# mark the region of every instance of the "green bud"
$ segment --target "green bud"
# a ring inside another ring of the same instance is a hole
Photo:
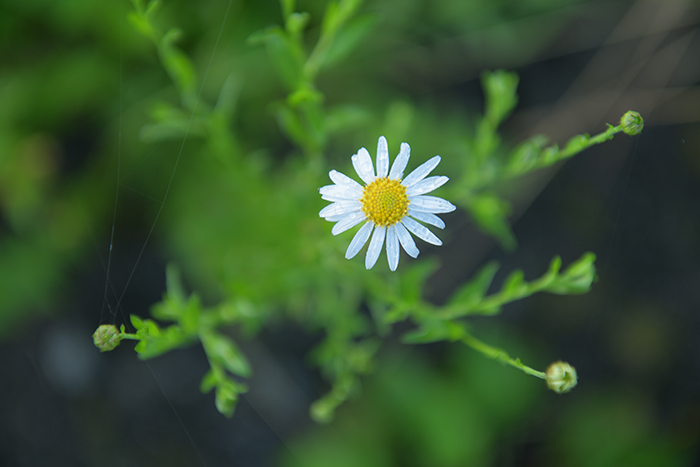
[[[632,136],[640,134],[644,126],[644,122],[643,119],[639,113],[634,111],[628,111],[622,116],[620,123],[625,134]]]
[[[115,325],[100,325],[94,333],[93,335],[94,345],[99,348],[101,352],[111,351],[118,346],[121,340],[121,333]]]
[[[565,362],[559,361],[551,364],[545,372],[547,385],[550,389],[559,394],[567,393],[577,385],[577,374],[575,368]]]

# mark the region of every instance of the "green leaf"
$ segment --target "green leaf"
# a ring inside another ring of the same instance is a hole
[[[218,384],[220,379],[214,369],[210,369],[205,375],[202,379],[200,386],[200,391],[205,394],[211,391]]]
[[[310,415],[317,423],[328,423],[333,420],[336,408],[346,400],[356,389],[358,385],[358,379],[354,373],[346,372],[341,375],[333,381],[333,386],[331,391],[312,403],[310,409]]]
[[[208,358],[222,366],[232,373],[244,377],[249,378],[252,372],[249,363],[245,357],[228,337],[212,332],[200,334],[201,340]]]
[[[150,17],[154,15],[160,8],[162,5],[162,1],[160,0],[151,0],[148,4],[145,11],[145,16]]]
[[[409,344],[431,343],[446,340],[452,342],[461,339],[466,332],[466,328],[463,324],[448,320],[430,319],[425,319],[420,324],[420,329],[406,333],[402,338],[402,342]]]
[[[151,306],[150,312],[153,317],[163,321],[178,321],[184,308],[183,303],[169,299],[167,292],[164,296],[162,301]]]
[[[142,340],[136,345],[135,350],[139,353],[139,357],[144,360],[156,357],[176,348],[181,347],[192,342],[194,336],[184,333],[180,327],[175,324],[164,329],[159,329],[156,323],[151,320],[146,320],[146,327],[138,331],[137,336]]]
[[[214,110],[217,114],[223,116],[228,123],[233,116],[241,89],[242,85],[241,81],[237,74],[232,73],[226,79],[220,91],[218,99]]]
[[[234,383],[230,381],[221,382],[216,388],[215,405],[218,411],[228,418],[232,417],[238,400],[238,392]]]
[[[512,207],[508,202],[491,193],[485,192],[474,196],[469,199],[465,207],[469,210],[474,220],[480,229],[486,233],[495,237],[506,251],[511,251],[516,248],[517,242],[507,219],[512,212]]]
[[[142,329],[146,326],[144,322],[141,318],[136,315],[131,314],[133,315],[130,315],[130,319],[131,323],[137,331]]]
[[[581,151],[587,148],[590,144],[590,136],[587,134],[580,135],[576,135],[568,140],[563,151],[576,153]]]
[[[505,176],[514,176],[526,173],[537,167],[539,157],[543,147],[548,143],[548,138],[542,135],[535,135],[514,148],[511,152],[504,170]]]
[[[196,98],[196,75],[194,67],[188,56],[173,46],[166,43],[162,48],[162,61],[164,67],[180,92],[184,103],[189,110],[193,109]],[[176,34],[172,34],[173,39]]]
[[[280,0],[281,5],[284,18],[288,18],[294,12],[295,6],[295,0]]]
[[[546,289],[548,292],[558,294],[580,294],[588,292],[592,284],[596,279],[596,269],[594,264],[596,257],[595,253],[587,252],[580,259],[573,263],[560,275],[559,279]]]
[[[309,145],[311,141],[304,126],[301,122],[297,113],[285,105],[282,104],[277,107],[276,117],[279,125],[288,138],[300,147],[305,147]]]
[[[333,27],[338,28],[343,27],[352,15],[354,15],[357,10],[362,3],[363,0],[340,0],[335,16],[334,20],[336,23]]]
[[[297,89],[302,81],[303,73],[303,67],[305,60],[305,53],[298,45],[294,43],[280,27],[276,26],[254,33],[247,40],[251,44],[263,43],[274,66],[283,83],[289,90],[293,90]]]
[[[322,23],[322,34],[334,34],[339,26],[339,10],[337,0],[328,2]]]
[[[323,67],[329,67],[341,61],[350,54],[365,37],[376,25],[379,22],[377,16],[372,14],[364,14],[356,17],[350,20],[336,35],[323,63]]]
[[[171,262],[166,267],[166,289],[169,297],[176,301],[184,302],[185,298],[184,288],[183,288],[180,271],[176,264]]]
[[[310,19],[310,15],[305,12],[302,13],[296,12],[286,17],[286,28],[288,33],[293,36],[300,35],[306,27]]]
[[[202,315],[202,309],[200,301],[197,295],[192,295],[188,301],[184,305],[182,314],[178,320],[184,332],[190,334],[196,334],[199,329],[200,316]]]
[[[144,331],[148,334],[146,335],[154,336],[158,337],[161,333],[161,331],[156,322],[152,320],[148,319],[147,318],[144,322],[146,326],[145,325]]]
[[[522,270],[515,270],[509,275],[504,284],[500,292],[507,296],[519,297],[521,295],[527,290],[527,285],[524,281],[524,274]]]
[[[347,361],[352,370],[357,373],[364,374],[369,373],[373,367],[373,359],[381,345],[382,341],[380,339],[372,338],[368,338],[361,341],[357,342],[350,346],[347,356]]]
[[[183,31],[179,28],[173,27],[166,32],[161,39],[164,45],[171,47],[179,41],[183,35]]]
[[[392,305],[389,312],[384,315],[385,322],[389,324],[406,319],[410,312],[414,312],[418,309],[423,308],[422,297],[424,285],[426,281],[439,267],[439,262],[433,258],[428,258],[422,261],[414,263],[408,268],[406,272],[401,274],[397,283],[398,287],[388,287],[383,283],[372,283],[374,295]]]
[[[161,320],[178,321],[184,333],[188,335],[192,335],[197,334],[200,326],[200,317],[203,311],[199,297],[194,294],[189,297],[186,297],[179,270],[174,263],[169,263],[166,268],[166,291],[161,302],[154,304],[151,308],[151,315]]]
[[[559,273],[560,269],[561,269],[562,261],[560,256],[555,256],[550,263],[548,274],[555,276]]]
[[[479,272],[471,280],[460,287],[450,300],[446,308],[450,309],[469,310],[478,304],[483,298],[491,284],[495,275],[499,268],[499,263],[492,261],[481,268]]]
[[[476,134],[473,143],[473,155],[480,164],[487,164],[490,162],[501,143],[501,139],[496,130],[486,118],[481,118],[476,127]]]
[[[318,103],[322,102],[324,98],[323,94],[312,87],[307,85],[301,85],[300,87],[290,94],[287,98],[288,105],[293,108],[305,105],[311,103]]]
[[[211,369],[204,376],[200,384],[200,392],[207,393],[215,388],[215,405],[218,411],[227,417],[231,417],[235,410],[239,394],[248,391],[246,386],[237,382],[225,374],[221,368],[214,364]]]
[[[137,12],[129,12],[127,16],[128,20],[136,30],[144,36],[150,39],[154,36],[154,30],[152,26],[145,17],[140,16]]]
[[[496,128],[504,119],[508,117],[518,103],[517,89],[519,78],[517,74],[499,70],[492,72],[487,72],[482,75],[482,84],[486,97],[486,102],[485,117],[492,127]]]

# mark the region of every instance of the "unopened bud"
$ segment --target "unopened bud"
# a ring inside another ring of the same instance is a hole
[[[566,393],[573,389],[577,384],[577,374],[575,368],[565,362],[559,361],[551,364],[547,369],[545,374],[548,388],[560,394]]]
[[[115,325],[100,325],[94,333],[93,335],[94,345],[99,348],[101,352],[111,351],[119,345],[121,338],[121,333]]]
[[[640,134],[644,126],[644,122],[643,119],[639,113],[634,111],[628,111],[622,116],[620,123],[625,134],[632,136]]]

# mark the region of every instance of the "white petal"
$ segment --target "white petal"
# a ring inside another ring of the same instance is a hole
[[[366,219],[365,214],[360,211],[348,214],[332,227],[332,235],[337,235],[353,227]]]
[[[403,248],[411,257],[415,258],[419,255],[419,251],[415,244],[415,242],[402,223],[400,222],[394,225],[396,232],[397,236]]]
[[[448,177],[444,176],[433,176],[424,179],[417,183],[407,190],[406,194],[410,197],[424,194],[432,191],[445,184],[449,179]]]
[[[357,173],[363,181],[367,184],[373,182],[375,178],[374,171],[371,158],[368,151],[364,148],[361,148],[357,154],[353,155],[351,159],[354,167]]]
[[[386,177],[388,172],[389,166],[389,161],[388,146],[386,138],[384,136],[380,136],[378,141],[377,150],[377,177]]]
[[[334,202],[341,202],[357,200],[359,198],[353,197],[351,198],[338,196],[330,195],[322,195],[322,199],[327,201]]]
[[[402,184],[408,188],[409,188],[418,182],[422,180],[438,165],[441,159],[440,156],[435,156],[424,163],[417,168],[402,181]]]
[[[387,257],[389,265],[391,271],[395,271],[397,268],[399,260],[399,241],[396,233],[395,226],[391,226],[387,228],[386,239],[386,247]]]
[[[361,198],[363,190],[355,188],[351,188],[345,185],[329,185],[320,188],[318,192],[322,195],[322,199],[330,201],[353,200],[357,200]]]
[[[409,231],[418,237],[427,242],[438,246],[442,245],[441,240],[437,237],[425,227],[416,221],[409,217],[404,217],[401,221]]]
[[[333,216],[348,213],[354,211],[359,211],[361,208],[361,203],[358,201],[340,201],[329,205],[324,208],[319,212],[319,216],[326,218],[329,216]]]
[[[441,198],[427,195],[415,196],[417,197],[410,198],[410,206],[415,211],[434,213],[446,213],[454,211],[457,208],[451,203]]]
[[[345,186],[349,188],[362,190],[362,186],[357,182],[351,178],[346,175],[335,170],[330,170],[329,175],[330,179],[335,183],[339,185]]]
[[[367,270],[371,269],[375,265],[378,258],[380,254],[384,241],[386,233],[386,228],[377,226],[375,230],[369,245],[367,252],[365,262],[365,266]]]
[[[367,241],[371,233],[374,226],[373,222],[367,222],[355,235],[352,240],[346,251],[345,258],[350,259],[354,257],[362,248]]]
[[[410,157],[410,147],[406,142],[401,143],[400,151],[392,166],[389,176],[390,179],[401,179]]]
[[[411,210],[410,206],[408,210],[408,215],[420,221],[437,227],[441,229],[445,229],[445,223],[437,216],[431,213]]]
[[[362,212],[358,210],[359,211],[354,211],[349,213],[345,213],[332,215],[325,216],[324,219],[329,222],[337,222],[343,219],[348,216],[353,215],[357,212]]]

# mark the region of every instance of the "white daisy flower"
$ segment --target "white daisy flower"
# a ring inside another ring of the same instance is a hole
[[[403,179],[403,174],[410,156],[410,145],[403,143],[390,171],[387,140],[383,135],[378,139],[376,176],[369,152],[363,147],[351,159],[356,172],[364,182],[364,186],[342,173],[332,170],[328,173],[334,184],[319,189],[323,199],[334,202],[320,211],[319,215],[328,221],[337,223],[332,227],[332,234],[337,235],[363,222],[364,224],[353,238],[345,254],[346,259],[353,259],[371,237],[365,260],[366,269],[370,269],[375,265],[385,241],[389,267],[393,272],[397,269],[399,258],[399,243],[411,257],[416,258],[420,252],[409,232],[429,243],[440,246],[443,242],[417,220],[442,229],[446,225],[436,214],[452,212],[457,208],[445,199],[425,195],[449,181],[447,176],[426,176],[440,163],[440,156],[436,156],[424,163]]]

